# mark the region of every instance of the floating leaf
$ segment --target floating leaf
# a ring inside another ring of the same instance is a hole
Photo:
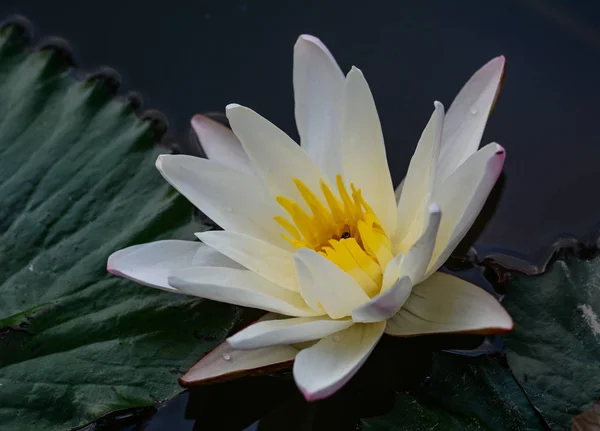
[[[417,431],[434,429],[445,430],[543,430],[546,426],[538,416],[509,370],[492,357],[480,357],[472,358],[455,356],[445,353],[434,354],[432,378],[415,393],[401,393],[397,394],[393,410],[387,414],[379,417],[363,420],[363,431],[404,430]]]
[[[509,365],[534,404],[553,428],[568,429],[571,425],[572,418],[589,408],[600,396],[600,274],[600,256],[585,261],[564,253],[550,268],[547,273],[536,276],[517,276],[510,281],[504,303],[515,322],[515,329],[505,337]]]
[[[0,429],[64,429],[82,425],[114,410],[144,406],[173,396],[181,390],[176,379],[229,331],[240,315],[239,308],[172,294],[137,285],[105,273],[108,254],[125,246],[163,238],[193,239],[192,233],[205,228],[193,220],[192,207],[163,181],[153,165],[158,153],[151,121],[140,119],[127,101],[115,98],[105,78],[77,80],[58,49],[30,50],[20,26],[9,25],[0,29],[0,291]]]

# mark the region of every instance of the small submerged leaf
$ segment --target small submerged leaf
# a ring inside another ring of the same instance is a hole
[[[577,416],[573,419],[571,427],[572,431],[600,431],[600,400],[592,405],[589,409]]]
[[[515,330],[505,336],[509,365],[534,404],[553,429],[568,429],[573,417],[590,408],[600,395],[600,256],[585,261],[563,253],[544,275],[532,276],[518,276],[509,281],[506,298],[503,303],[515,321]]]

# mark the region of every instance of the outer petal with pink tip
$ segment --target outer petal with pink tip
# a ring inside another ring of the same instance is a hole
[[[372,351],[382,335],[385,327],[385,321],[375,323],[357,323],[347,329],[322,339],[314,345],[301,351],[296,358],[293,370],[294,380],[308,402],[325,398],[333,394],[348,382],[360,368]]]
[[[241,266],[212,248],[197,241],[164,240],[149,243],[131,246],[117,251],[109,256],[107,264],[107,271],[114,275],[120,276],[144,285],[176,293],[180,292],[168,285],[168,278],[173,270],[193,266],[202,266],[236,268],[240,270]]]
[[[477,150],[480,144],[481,138],[491,110],[498,94],[505,66],[505,58],[501,56],[491,60],[474,74],[464,86],[454,100],[447,112],[444,123],[440,152],[436,174],[436,185],[442,185],[452,173]]]

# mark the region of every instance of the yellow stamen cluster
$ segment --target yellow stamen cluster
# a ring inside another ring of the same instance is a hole
[[[352,276],[369,296],[375,296],[380,290],[384,269],[393,257],[391,251],[391,242],[370,206],[365,202],[360,190],[350,184],[351,193],[350,195],[340,175],[336,175],[337,197],[322,180],[319,185],[326,202],[321,201],[303,182],[295,177],[294,182],[311,213],[307,213],[300,205],[282,196],[277,196],[277,201],[291,217],[292,222],[283,217],[276,216],[275,220],[289,233],[281,235],[296,248],[311,248],[326,257]]]

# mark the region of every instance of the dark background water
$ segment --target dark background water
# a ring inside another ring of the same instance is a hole
[[[396,184],[403,177],[410,156],[436,99],[447,106],[469,76],[489,59],[502,53],[507,59],[507,71],[503,89],[484,136],[484,144],[494,139],[507,149],[504,188],[494,214],[476,242],[481,253],[502,249],[537,259],[559,234],[582,237],[595,230],[600,217],[600,194],[597,189],[600,155],[597,127],[600,117],[600,3],[586,0],[515,0],[356,1],[222,0],[218,1],[186,0],[162,1],[108,0],[92,3],[75,0],[3,0],[0,4],[0,17],[16,12],[26,15],[34,24],[37,35],[60,35],[71,42],[78,66],[91,70],[101,66],[113,66],[122,76],[124,89],[140,91],[148,107],[165,112],[171,125],[171,134],[178,140],[188,139],[189,120],[193,114],[224,110],[224,106],[233,101],[253,108],[295,137],[291,76],[293,44],[300,33],[317,35],[327,44],[344,70],[355,64],[363,70],[372,88],[383,125],[389,159]]]
[[[501,95],[487,127],[483,142],[498,141],[508,150],[504,176],[479,229],[472,236],[481,255],[500,250],[540,263],[558,236],[593,237],[600,221],[600,140],[597,133],[600,120],[600,2],[555,0],[421,1],[347,1],[231,0],[209,1],[193,0],[155,1],[107,0],[93,3],[76,0],[3,0],[0,4],[0,17],[20,12],[33,22],[37,36],[59,35],[70,41],[78,66],[89,71],[108,65],[121,73],[123,91],[136,90],[144,96],[145,107],[162,111],[170,121],[169,137],[180,142],[189,140],[189,120],[194,113],[221,111],[232,101],[251,107],[296,138],[293,116],[292,49],[298,34],[311,33],[323,39],[345,71],[355,64],[363,70],[372,88],[383,125],[389,159],[395,183],[401,181],[418,138],[436,99],[448,106],[464,82],[486,61],[502,53],[507,59],[507,70]],[[183,418],[187,394],[158,413],[145,429],[191,429],[195,421]],[[219,401],[243,405],[244,386],[194,395]],[[268,384],[258,396],[270,403]],[[204,422],[195,429],[218,429]],[[226,417],[214,406],[212,416]]]

